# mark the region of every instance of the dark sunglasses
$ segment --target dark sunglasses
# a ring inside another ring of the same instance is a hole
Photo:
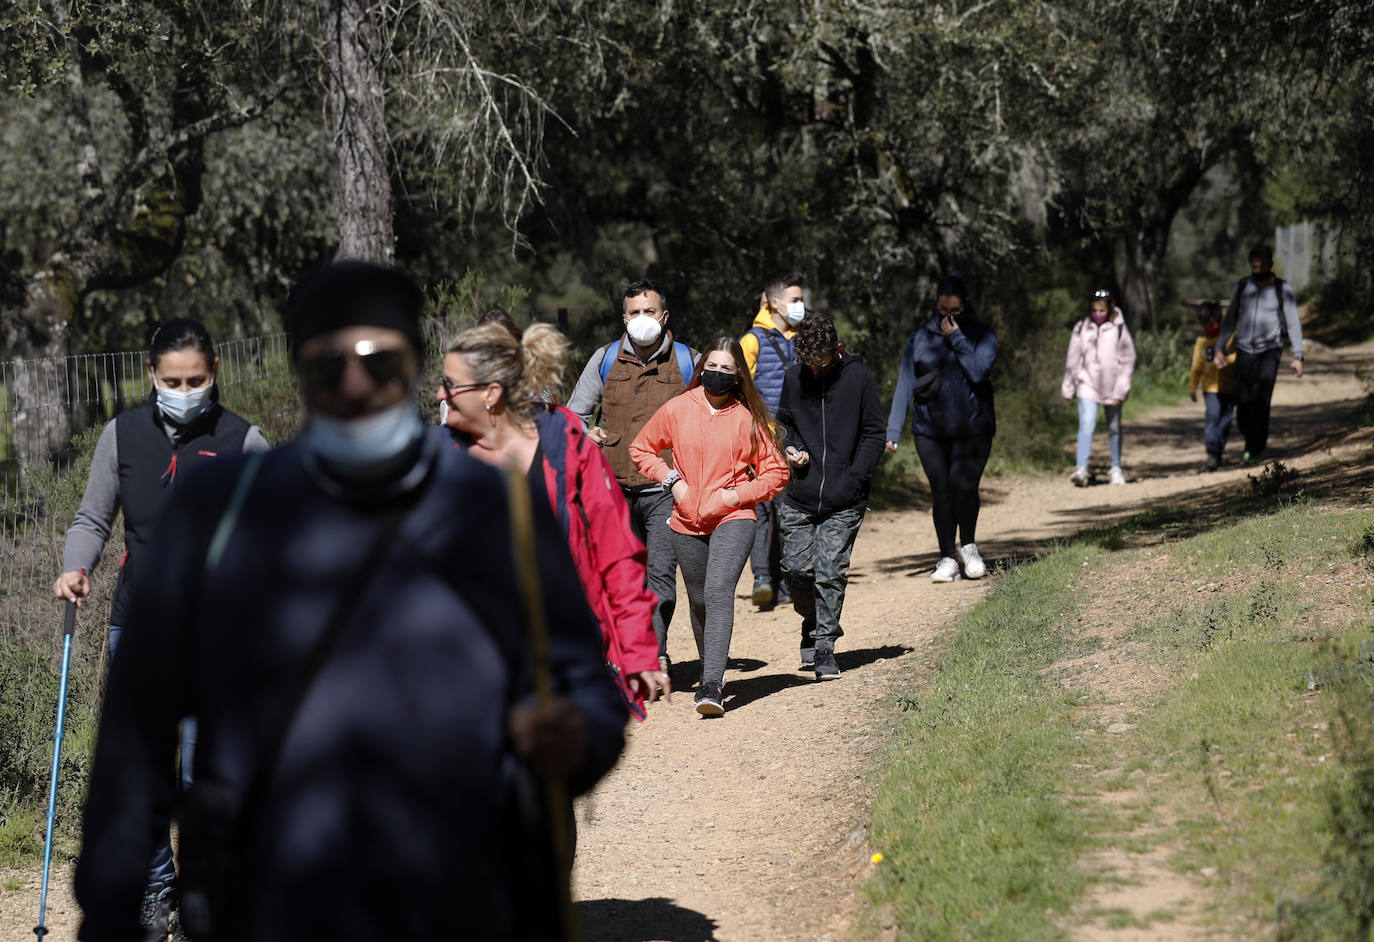
[[[331,351],[303,358],[300,363],[300,372],[305,382],[313,388],[320,390],[337,388],[351,359],[361,364],[371,379],[380,387],[393,383],[408,384],[410,377],[410,365],[407,351],[396,349],[375,351],[367,354],[339,351]]]

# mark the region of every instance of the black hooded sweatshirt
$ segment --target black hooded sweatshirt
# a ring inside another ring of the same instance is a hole
[[[867,501],[870,480],[884,446],[885,420],[873,374],[857,356],[845,354],[824,374],[816,377],[806,365],[792,365],[785,374],[777,416],[783,435],[782,446],[808,451],[810,458],[808,465],[794,469],[784,497],[792,506],[815,518]]]

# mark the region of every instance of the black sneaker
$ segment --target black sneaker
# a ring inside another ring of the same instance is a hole
[[[703,716],[718,717],[724,714],[722,686],[711,682],[704,682],[699,686],[695,696],[695,703],[696,711]]]
[[[773,603],[775,596],[773,586],[767,576],[755,577],[754,585],[751,596],[752,603],[761,608],[768,606]]]
[[[834,657],[833,651],[818,650],[815,657],[814,668],[816,679],[821,681],[839,679],[841,674]]]
[[[1213,472],[1218,470],[1221,463],[1220,456],[1209,453],[1206,458],[1205,465],[1205,470],[1208,472]]]
[[[805,671],[809,671],[814,670],[816,653],[814,648],[808,648],[802,647],[800,651],[801,664],[798,670]]]

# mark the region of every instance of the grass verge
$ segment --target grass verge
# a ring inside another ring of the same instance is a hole
[[[1168,508],[1095,533],[1010,573],[950,633],[928,690],[899,699],[906,716],[895,737],[873,805],[870,842],[884,857],[866,888],[870,903],[860,934],[911,939],[1054,939],[1085,922],[1120,928],[1179,918],[1202,931],[1298,940],[1370,938],[1374,909],[1374,574],[1367,562],[1374,550],[1366,485],[1356,506],[1349,491],[1259,478],[1246,493],[1214,504],[1205,522]],[[1095,889],[1121,880],[1088,864],[1087,851],[1104,849],[1163,861],[1193,890],[1187,898],[1159,898],[1140,910],[1107,905]],[[1130,719],[1108,729],[1106,715]]]
[[[1061,552],[1010,573],[993,593],[963,618],[940,661],[931,690],[901,703],[908,717],[885,765],[887,772],[873,807],[872,844],[885,858],[867,889],[874,907],[870,921],[898,926],[905,937],[933,940],[966,938],[1027,940],[1056,937],[1051,913],[1065,913],[1084,882],[1072,861],[1088,839],[1086,819],[1077,813],[1065,789],[1069,767],[1080,748],[1075,742],[1071,707],[1042,681],[1040,671],[1063,655],[1073,641],[1057,629],[1072,606],[1079,555]]]

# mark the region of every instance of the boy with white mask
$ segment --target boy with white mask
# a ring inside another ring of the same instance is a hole
[[[794,345],[797,327],[807,315],[804,297],[805,282],[802,274],[791,271],[779,273],[769,279],[761,296],[761,306],[749,331],[739,339],[749,371],[772,416],[776,416],[782,391],[783,378],[788,368],[797,362]],[[762,609],[791,602],[785,581],[781,579],[778,556],[777,521],[772,501],[756,506],[756,535],[750,561],[754,579],[752,601]]]
[[[663,292],[653,280],[641,279],[625,287],[621,317],[625,331],[619,339],[599,347],[590,357],[566,405],[589,426],[589,436],[602,448],[630,505],[632,529],[647,548],[647,586],[658,598],[653,622],[658,639],[660,664],[665,673],[670,667],[665,638],[675,609],[677,563],[667,524],[673,505],[671,493],[640,473],[629,456],[628,445],[661,406],[687,389],[701,355],[686,344],[675,341],[667,328],[670,313]],[[671,463],[670,450],[661,456]]]

